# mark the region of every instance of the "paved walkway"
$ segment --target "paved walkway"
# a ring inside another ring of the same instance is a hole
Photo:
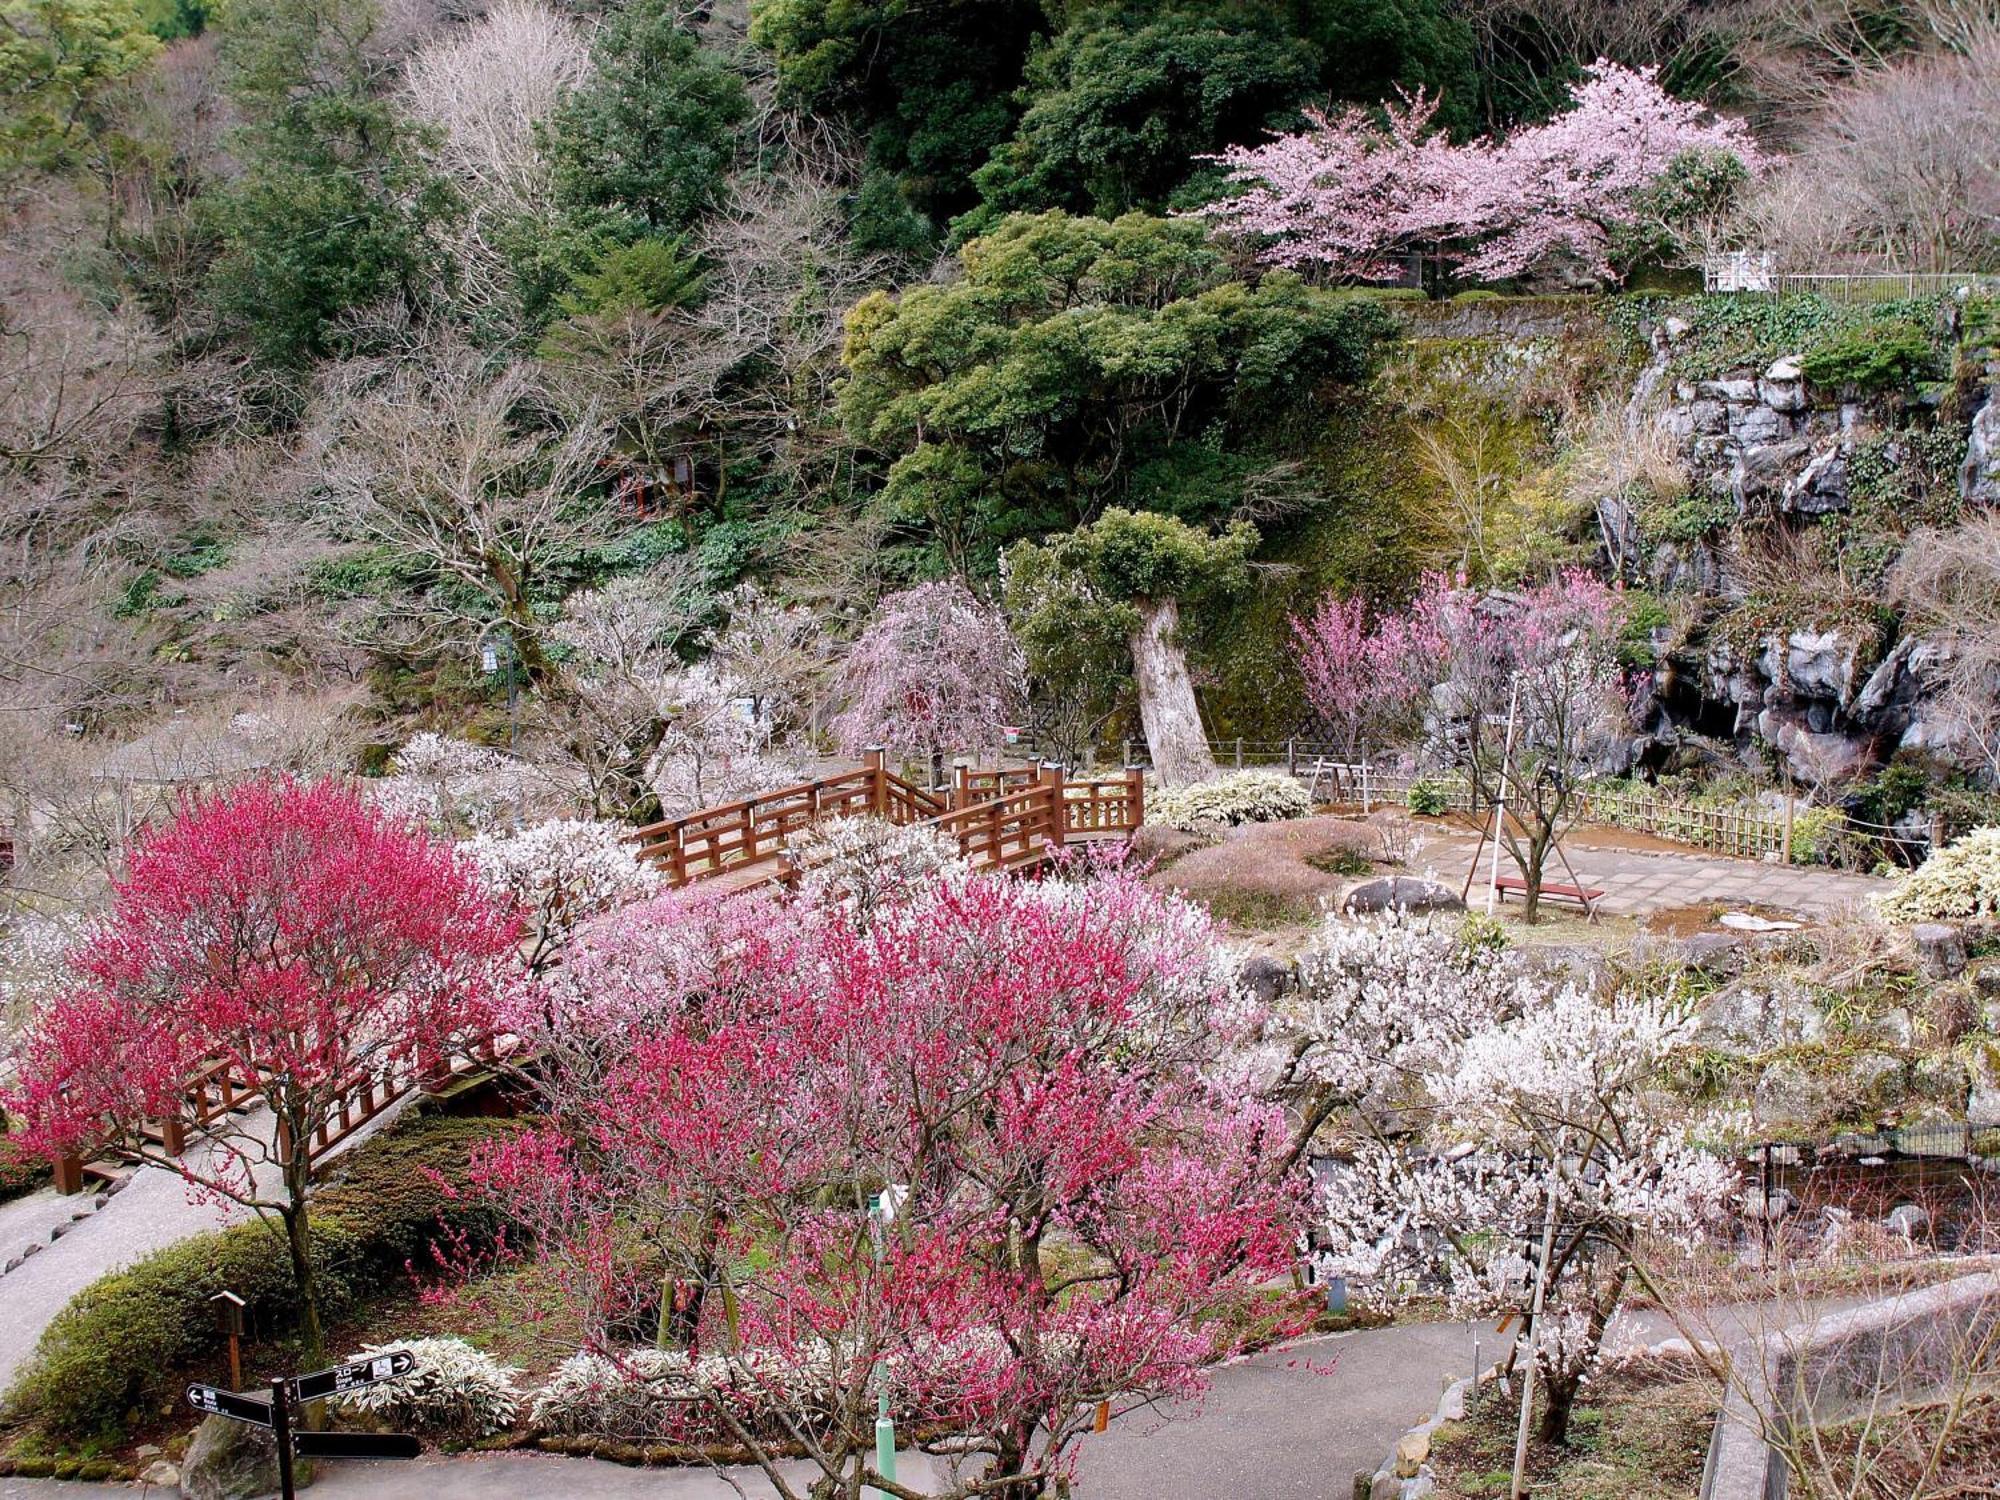
[[[1756,905],[1812,918],[1826,917],[1863,902],[1889,883],[1875,878],[1807,867],[1790,867],[1718,856],[1599,847],[1572,840],[1563,845],[1571,865],[1584,885],[1606,891],[1600,909],[1608,914],[1644,917],[1660,911],[1707,904]],[[1441,878],[1456,886],[1465,879],[1477,846],[1476,837],[1426,831],[1426,844],[1413,863],[1434,868]],[[1483,903],[1491,845],[1481,857],[1469,900]],[[1559,860],[1551,858],[1545,879],[1566,884],[1569,879]],[[1500,862],[1501,873],[1518,873],[1503,850]]]
[[[97,1279],[198,1233],[250,1219],[250,1210],[196,1199],[185,1180],[164,1168],[137,1168],[122,1189],[93,1211],[93,1193],[62,1197],[49,1188],[0,1206],[0,1267],[15,1259],[31,1242],[43,1247],[11,1272],[0,1273],[0,1392],[4,1392],[31,1355],[44,1328],[70,1299]],[[405,1105],[391,1107],[341,1144],[338,1151],[347,1151],[391,1124]],[[257,1169],[259,1186],[266,1194],[276,1190],[276,1167],[266,1164]],[[262,1112],[245,1116],[237,1129],[255,1134]],[[199,1165],[207,1144],[196,1142],[189,1160]]]
[[[1429,1416],[1444,1385],[1472,1370],[1473,1350],[1470,1324],[1414,1324],[1321,1337],[1235,1362],[1217,1371],[1204,1399],[1167,1410],[1142,1409],[1121,1413],[1108,1433],[1082,1438],[1076,1490],[1080,1500],[1317,1500],[1346,1495],[1356,1471],[1375,1469],[1404,1430]],[[525,1453],[426,1458],[408,1463],[324,1463],[310,1493],[331,1500],[539,1500],[574,1495],[603,1500],[767,1500],[775,1493],[757,1470],[737,1468],[721,1475],[702,1469],[640,1469],[583,1459]],[[133,1493],[118,1486],[0,1479],[0,1500],[79,1500],[89,1496]],[[1672,1334],[1664,1319],[1650,1313],[1620,1323],[1619,1341],[1642,1345]],[[920,1481],[930,1473],[924,1456],[911,1453],[900,1459],[901,1477]],[[1490,1364],[1503,1343],[1488,1323],[1481,1325],[1481,1360]]]

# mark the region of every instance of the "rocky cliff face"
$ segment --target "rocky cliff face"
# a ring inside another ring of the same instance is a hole
[[[1884,581],[1903,537],[1918,524],[2000,502],[2000,350],[1986,350],[1975,378],[1955,390],[1894,390],[1866,396],[1814,386],[1798,354],[1697,374],[1687,372],[1692,325],[1670,316],[1651,328],[1652,357],[1633,393],[1627,422],[1649,424],[1684,460],[1689,489],[1666,526],[1628,505],[1613,517],[1637,582],[1663,595],[1701,600],[1703,624],[1680,640],[1660,639],[1665,656],[1648,712],[1656,747],[1673,745],[1687,728],[1734,743],[1755,761],[1760,743],[1787,759],[1794,775],[1809,783],[1844,782],[1904,748],[1952,758],[1951,735],[1926,702],[1925,681],[1937,651],[1923,639],[1902,635],[1885,599]],[[1836,597],[1822,575],[1806,576],[1822,538],[1837,538],[1843,549],[1827,572],[1842,587]],[[1850,569],[1849,551],[1867,565]]]

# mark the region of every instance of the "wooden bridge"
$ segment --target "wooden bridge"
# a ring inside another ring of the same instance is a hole
[[[861,767],[646,826],[635,834],[642,856],[659,865],[672,887],[715,881],[730,891],[797,878],[789,850],[797,833],[832,818],[871,815],[898,825],[924,825],[957,844],[962,858],[975,870],[1013,871],[1038,866],[1069,844],[1128,838],[1144,820],[1142,773],[1131,769],[1109,777],[1071,778],[1055,764],[985,772],[957,766],[950,786],[929,792],[888,771],[882,750],[870,750]]]
[[[888,771],[882,751],[869,751],[861,767],[640,828],[632,836],[675,888],[701,882],[732,892],[796,879],[790,844],[799,832],[833,817],[874,815],[897,825],[927,825],[957,844],[962,858],[975,870],[1017,871],[1039,866],[1069,844],[1127,838],[1144,822],[1141,772],[1071,780],[1058,765],[986,771],[956,767],[951,785],[933,793]],[[496,1071],[510,1039],[478,1038],[449,1060],[400,1059],[361,1067],[336,1090],[336,1099],[303,1147],[315,1175],[336,1150],[410,1093],[448,1094]],[[178,1110],[167,1119],[142,1122],[130,1135],[153,1153],[179,1157],[196,1138],[224,1128],[265,1104],[260,1082],[219,1061],[187,1081]],[[68,1157],[54,1164],[58,1191],[80,1192],[89,1178],[115,1174],[113,1162]],[[107,1155],[115,1160],[126,1134],[107,1121]],[[282,1138],[274,1142],[278,1159],[288,1159],[294,1146]]]

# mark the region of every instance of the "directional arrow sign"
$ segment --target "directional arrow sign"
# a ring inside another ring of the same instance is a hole
[[[300,1431],[293,1434],[293,1450],[300,1457],[370,1459],[412,1459],[419,1456],[422,1444],[415,1436],[403,1434],[378,1434],[351,1432],[320,1432]]]
[[[273,1427],[273,1410],[268,1402],[201,1384],[191,1384],[187,1389],[187,1399],[196,1410],[267,1428]]]
[[[328,1369],[292,1378],[290,1387],[293,1400],[299,1402],[314,1401],[410,1374],[416,1367],[415,1357],[406,1350],[399,1350]]]

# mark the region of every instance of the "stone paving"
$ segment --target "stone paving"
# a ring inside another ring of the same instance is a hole
[[[1889,883],[1880,879],[1806,867],[1787,867],[1725,857],[1596,847],[1571,840],[1563,849],[1582,884],[1605,891],[1599,910],[1605,914],[1642,917],[1661,911],[1706,904],[1754,905],[1821,919],[1862,903]],[[1438,877],[1456,886],[1464,879],[1478,843],[1474,837],[1431,836],[1415,862],[1436,870]],[[1490,846],[1483,852],[1469,898],[1475,906],[1483,904]],[[1552,858],[1545,878],[1551,882],[1570,883],[1560,861]],[[1504,851],[1499,864],[1503,875],[1514,870]]]

